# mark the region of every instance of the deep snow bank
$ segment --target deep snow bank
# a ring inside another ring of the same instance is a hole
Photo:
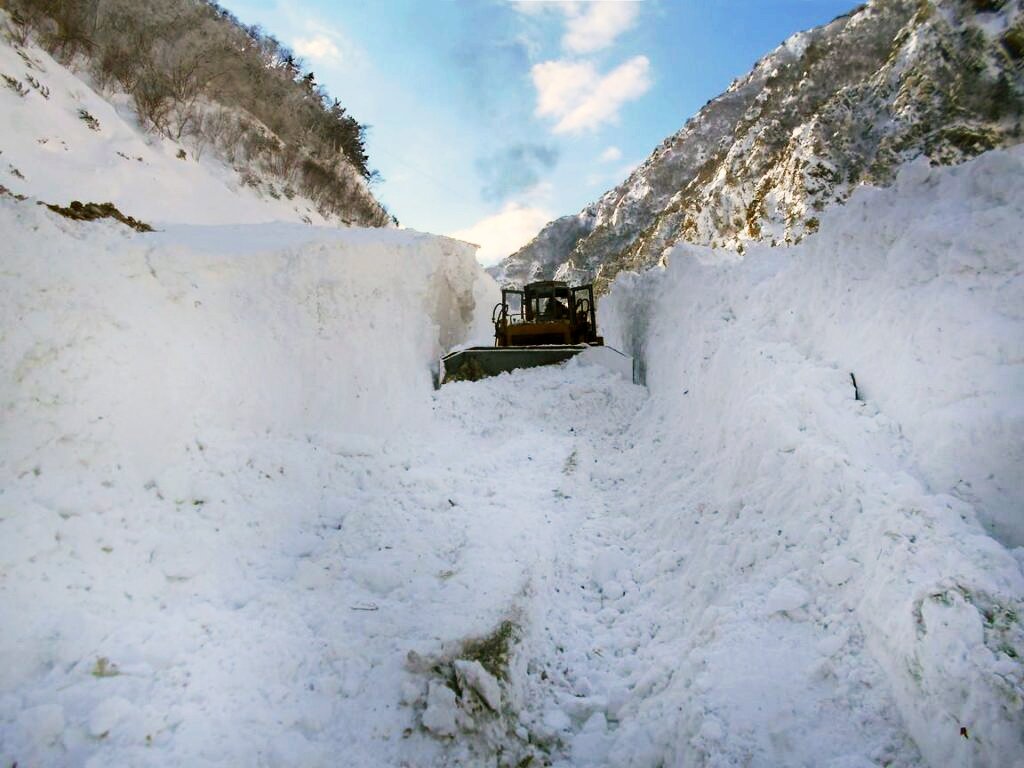
[[[143,237],[115,223],[69,223],[31,202],[0,201],[0,313],[0,402],[3,408],[0,474],[0,755],[29,764],[81,764],[99,750],[102,762],[176,761],[252,764],[258,751],[271,765],[303,753],[289,727],[267,730],[276,717],[316,731],[325,701],[318,691],[300,702],[288,698],[303,673],[325,686],[353,679],[355,661],[316,674],[319,628],[331,610],[304,590],[342,563],[354,570],[360,558],[324,551],[324,566],[309,567],[310,553],[322,549],[326,518],[335,526],[349,506],[366,506],[375,520],[387,519],[366,500],[382,465],[380,442],[430,416],[431,366],[442,348],[468,339],[489,317],[494,283],[478,268],[470,247],[452,240],[399,230],[328,230],[295,225],[177,228]],[[345,536],[345,546],[357,550],[378,524],[369,519]]]
[[[754,743],[751,754],[767,754],[777,725],[728,705],[727,687],[738,657],[785,665],[787,673],[769,686],[784,701],[786,685],[797,685],[793,712],[806,705],[810,688],[792,682],[802,675],[837,677],[855,698],[868,695],[879,681],[853,686],[848,662],[864,644],[887,674],[901,715],[930,764],[1012,765],[1024,754],[1023,579],[1019,562],[985,530],[1008,546],[1024,544],[1024,280],[1020,248],[1024,215],[1024,151],[993,152],[959,168],[907,167],[890,190],[860,189],[845,207],[823,213],[820,232],[792,249],[753,248],[743,260],[728,252],[681,246],[672,251],[668,269],[620,277],[602,308],[606,338],[642,358],[652,398],[636,438],[656,447],[653,458],[639,457],[642,487],[657,489],[637,510],[650,552],[648,579],[678,590],[688,626],[670,647],[681,661],[669,686],[642,704],[637,719],[656,718],[676,697],[688,701],[680,736],[662,735],[684,760],[725,754],[745,727]],[[764,640],[784,625],[812,627],[805,644],[791,639],[768,654]],[[761,664],[754,664],[742,681],[756,700]],[[656,562],[665,541],[674,541],[677,557],[662,569]],[[849,373],[855,373],[863,402],[856,401]]]
[[[85,225],[66,223],[28,202],[18,205],[5,202],[0,210],[5,231],[3,293],[4,352],[0,372],[6,409],[1,460],[14,475],[33,469],[39,447],[47,445],[48,462],[64,455],[67,467],[120,461],[147,473],[171,460],[167,452],[180,450],[204,431],[296,438],[309,434],[384,432],[426,410],[431,388],[431,365],[440,351],[467,339],[486,325],[492,282],[476,268],[471,246],[410,231],[332,230],[290,225],[235,227],[177,227],[149,236],[132,236],[115,224]]]
[[[896,421],[913,446],[913,462],[932,491],[952,494],[974,505],[991,534],[1011,546],[1024,546],[1024,473],[1024,334],[1024,290],[1020,244],[1024,229],[1024,150],[992,152],[961,169],[932,169],[924,159],[907,166],[891,189],[861,188],[849,204],[822,215],[822,233],[789,250],[754,247],[740,265],[730,265],[736,254],[682,246],[671,253],[674,266],[664,287],[651,272],[652,289],[663,292],[662,305],[675,305],[672,318],[689,349],[712,321],[724,327],[738,319],[759,328],[761,338],[794,345],[799,353],[835,366],[844,375],[854,372],[861,396]],[[619,312],[618,331],[626,345],[644,344],[642,323],[650,322],[650,312]],[[651,291],[625,288],[636,284],[627,277],[614,295],[619,302],[651,301]],[[646,363],[665,369],[666,358],[640,351]],[[661,371],[650,380],[656,389],[670,376]]]

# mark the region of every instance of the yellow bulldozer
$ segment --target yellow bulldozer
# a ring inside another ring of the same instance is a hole
[[[529,283],[521,289],[503,288],[501,302],[494,307],[492,314],[495,341],[493,347],[472,347],[454,351],[440,358],[438,385],[454,381],[476,380],[516,369],[561,363],[592,347],[604,347],[604,339],[598,334],[593,286],[589,284],[574,287],[563,281],[547,280]]]
[[[494,307],[491,318],[495,328],[495,347],[503,348],[545,345],[603,345],[603,339],[597,335],[595,307],[592,284],[571,287],[565,282],[551,280],[530,283],[521,290],[506,288],[502,290],[502,302]]]

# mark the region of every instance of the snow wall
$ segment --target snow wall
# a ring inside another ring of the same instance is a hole
[[[889,677],[902,717],[931,765],[1020,765],[1024,749],[1021,608],[1024,525],[1024,283],[1020,243],[1024,235],[1024,150],[992,152],[956,169],[910,164],[890,189],[860,188],[845,206],[822,213],[819,233],[792,248],[751,247],[746,256],[682,245],[670,252],[667,268],[619,277],[601,307],[606,338],[639,357],[652,396],[635,438],[656,447],[637,486],[657,489],[654,501],[637,506],[651,533],[652,561],[672,542],[689,555],[677,584],[690,625],[683,632],[678,679],[646,705],[652,722],[674,697],[689,697],[682,680],[708,677],[715,664],[711,638],[729,637],[729,612],[776,612],[826,627],[839,614],[856,614],[865,644]],[[715,754],[714,728],[705,728],[694,742],[679,747],[681,764],[697,764]],[[830,674],[829,650],[820,650],[820,674]]]
[[[487,328],[493,283],[477,267],[471,246],[449,239],[399,230],[335,230],[283,224],[224,227],[174,227],[157,234],[129,235],[115,224],[72,225],[28,203],[2,206],[5,247],[2,308],[5,333],[0,373],[6,409],[1,459],[6,473],[31,471],[43,445],[49,462],[63,456],[68,467],[119,462],[142,474],[153,473],[203,434],[220,432],[292,438],[339,433],[386,433],[429,410],[432,369],[440,352]],[[34,216],[34,227],[19,219]]]
[[[183,226],[141,236],[114,222],[69,222],[33,203],[0,199],[0,313],[0,404],[0,627],[0,762],[45,765],[131,763],[253,764],[254,750],[271,750],[265,764],[314,764],[290,725],[268,734],[263,716],[319,732],[328,723],[335,699],[318,691],[302,701],[284,694],[300,675],[358,681],[360,646],[349,608],[324,610],[323,577],[360,566],[361,545],[392,518],[382,514],[354,516],[344,534],[345,556],[324,555],[328,568],[310,565],[322,547],[325,519],[337,528],[350,508],[375,510],[372,490],[390,466],[383,445],[432,419],[432,371],[443,348],[489,335],[495,285],[476,263],[472,245],[401,230],[338,230],[297,225]],[[328,671],[314,670],[325,642],[340,649]],[[383,565],[377,579],[394,575]]]

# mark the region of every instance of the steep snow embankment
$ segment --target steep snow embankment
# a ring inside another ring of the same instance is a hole
[[[286,190],[282,184],[268,184],[249,174],[248,185],[238,171],[217,159],[210,150],[197,158],[195,149],[142,130],[126,95],[101,96],[87,82],[31,43],[17,48],[0,32],[0,98],[0,111],[4,116],[0,146],[0,184],[15,193],[65,205],[71,201],[112,202],[128,215],[152,224],[184,223],[199,224],[248,223],[283,221],[332,224],[317,212],[313,202]],[[0,10],[0,26],[6,18]]]
[[[854,730],[887,688],[917,746],[931,765],[1018,765],[1023,754],[1024,550],[1010,548],[1024,544],[1022,465],[1024,444],[1024,276],[1019,246],[1024,218],[1024,151],[993,152],[954,170],[910,164],[890,190],[860,189],[846,206],[824,214],[820,233],[794,248],[753,248],[743,260],[728,252],[685,246],[673,250],[668,269],[619,278],[603,307],[606,337],[643,357],[652,400],[636,427],[636,486],[645,490],[628,525],[640,589],[666,606],[644,654],[662,673],[654,693],[635,705],[613,743],[614,764],[643,764],[643,743],[655,742],[679,764],[751,759],[757,764],[811,764],[845,741],[821,728],[821,713],[837,708],[861,713],[847,721]],[[860,759],[889,761],[901,753],[875,728],[875,746]],[[853,371],[863,402],[854,400]],[[824,698],[807,710],[823,685]]]
[[[190,443],[200,429],[294,437],[315,433],[363,432],[396,426],[428,408],[431,361],[443,350],[482,329],[487,279],[477,276],[469,245],[408,231],[335,230],[286,225],[247,227],[175,227],[152,235],[131,237],[114,224],[84,226],[65,223],[28,202],[18,205],[5,204],[4,310],[8,407],[5,424],[18,439],[4,441],[4,458],[21,472],[32,468],[20,465],[42,445],[61,445],[69,467],[86,460],[75,438],[97,439],[138,459],[153,452],[152,468],[168,459],[160,451]]]
[[[372,670],[395,674],[412,636],[405,622],[392,630],[362,619],[375,601],[437,563],[448,531],[417,537],[419,506],[435,479],[413,477],[409,455],[385,447],[430,418],[431,365],[440,349],[468,339],[489,316],[493,288],[465,244],[413,232],[332,230],[294,225],[171,228],[159,234],[135,235],[116,223],[70,223],[30,202],[0,201],[0,228],[5,234],[0,281],[2,315],[0,488],[0,755],[5,765],[154,764],[311,764],[356,741],[362,728],[393,730],[360,710],[383,710]],[[353,759],[369,765],[380,751],[366,738]],[[421,555],[392,562],[392,545]],[[410,622],[430,628],[430,621],[409,607]],[[447,508],[443,488],[432,493]]]

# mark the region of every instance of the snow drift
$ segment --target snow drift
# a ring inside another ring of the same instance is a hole
[[[627,731],[646,726],[684,764],[721,761],[748,736],[748,755],[771,755],[776,736],[801,743],[792,728],[813,728],[814,680],[840,680],[850,699],[869,700],[880,681],[851,672],[850,663],[862,645],[881,666],[906,726],[930,765],[1017,765],[1023,752],[1024,694],[1021,555],[1024,542],[1024,398],[1024,279],[1019,246],[1024,218],[1024,150],[993,151],[957,169],[936,169],[921,161],[905,167],[892,189],[860,188],[846,205],[823,214],[820,232],[794,248],[753,247],[743,259],[727,251],[680,245],[671,252],[667,269],[620,277],[602,306],[606,337],[642,359],[651,396],[635,438],[655,451],[649,459],[636,452],[640,487],[658,489],[637,504],[649,578],[678,591],[680,633],[665,642],[680,661],[664,691],[639,705]],[[747,677],[733,681],[757,702],[769,693],[807,718],[779,719],[785,704],[753,710],[728,697],[738,658]],[[654,724],[677,701],[684,702],[678,733]],[[655,565],[667,541],[678,555],[666,568]],[[622,734],[619,765],[636,753]],[[872,759],[885,760],[893,748],[879,744]],[[836,705],[825,699],[814,710]]]

